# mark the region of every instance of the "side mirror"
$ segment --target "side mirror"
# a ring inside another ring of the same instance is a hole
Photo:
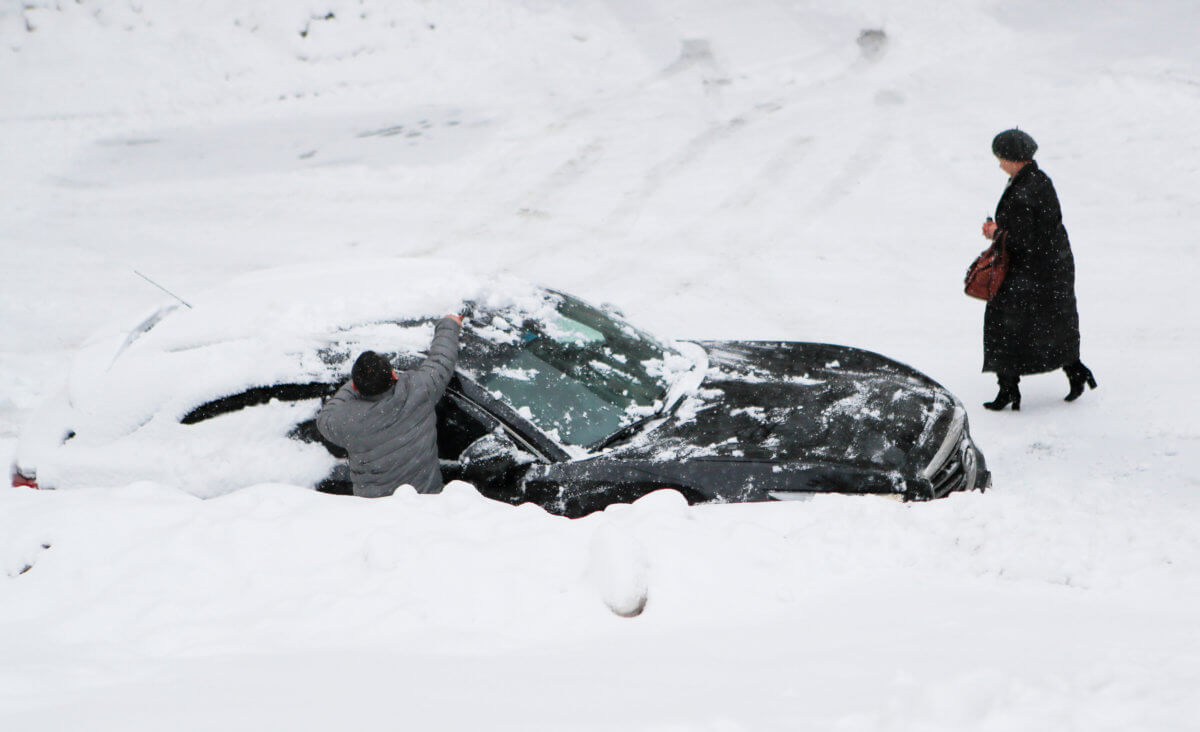
[[[520,497],[519,489],[515,483],[518,472],[535,459],[519,447],[499,426],[491,432],[481,437],[466,447],[458,458],[462,479],[472,483],[485,495],[501,500],[512,501]]]
[[[468,468],[501,462],[515,464],[524,453],[517,446],[501,429],[497,428],[474,441],[463,450],[458,459],[464,468]]]

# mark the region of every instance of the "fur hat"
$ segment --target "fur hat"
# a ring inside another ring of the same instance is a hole
[[[1033,138],[1028,134],[1016,128],[1001,132],[995,136],[992,143],[992,150],[995,156],[1002,159],[1016,162],[1031,161],[1038,147]]]
[[[375,396],[384,392],[391,386],[393,368],[386,358],[375,352],[369,350],[362,353],[354,363],[351,374],[355,389],[364,396]]]

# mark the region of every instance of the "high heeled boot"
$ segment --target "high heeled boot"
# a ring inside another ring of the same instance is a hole
[[[984,403],[984,407],[993,411],[1000,411],[1011,404],[1014,411],[1019,411],[1021,398],[1018,386],[1019,382],[1019,375],[998,374],[999,392],[993,401]]]
[[[1096,388],[1097,384],[1091,371],[1084,365],[1080,361],[1076,361],[1064,367],[1064,371],[1068,377],[1070,389],[1064,400],[1070,402],[1076,400],[1084,391],[1085,384],[1092,389]]]

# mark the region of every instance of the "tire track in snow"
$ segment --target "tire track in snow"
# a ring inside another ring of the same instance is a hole
[[[626,193],[621,202],[604,220],[603,225],[617,233],[626,231],[633,225],[650,198],[668,183],[670,179],[681,175],[712,148],[733,137],[745,128],[768,114],[777,112],[793,100],[802,100],[813,91],[827,88],[835,82],[858,73],[873,62],[858,58],[848,67],[829,77],[793,88],[782,100],[755,103],[749,110],[723,123],[712,126],[691,140],[678,152],[647,171],[643,176],[642,186]],[[843,198],[852,191],[853,184],[878,164],[879,155],[890,140],[881,132],[877,132],[851,157],[822,193],[805,208],[810,211],[817,211]],[[751,190],[733,194],[719,205],[720,210],[731,210],[748,205],[756,195],[772,183],[781,183],[799,159],[797,153],[816,140],[812,135],[798,135],[789,138],[782,148],[782,156],[763,167]]]
[[[731,139],[740,139],[740,132],[767,115],[779,111],[788,101],[805,99],[810,91],[827,88],[832,82],[861,70],[863,59],[855,59],[854,63],[808,83],[789,89],[782,99],[755,103],[742,113],[703,129],[667,158],[633,173],[625,192],[614,191],[620,198],[609,213],[579,224],[578,232],[590,237],[611,238],[629,234],[656,196],[696,167],[696,163]],[[538,147],[558,146],[565,135],[581,132],[580,125],[592,127],[586,139],[581,135],[572,154],[519,195],[508,199],[509,204],[483,212],[454,238],[470,237],[545,223],[554,217],[551,206],[569,196],[605,159],[612,142],[592,125],[600,112],[592,105],[580,106],[545,125]],[[812,134],[791,136],[753,178],[712,207],[713,211],[735,212],[749,208],[773,186],[783,185],[802,159],[812,153],[808,146],[816,139]],[[842,172],[806,206],[804,195],[789,205],[799,210],[816,211],[850,194],[856,181],[878,163],[867,149],[844,166]],[[661,71],[610,97],[609,101],[638,99],[653,85],[679,73],[680,69],[714,64],[710,72],[724,72],[708,52],[700,62],[690,58],[686,43],[679,60]],[[517,146],[492,160],[486,173],[477,179],[483,185],[492,185],[524,160],[539,159],[527,147]],[[559,246],[529,240],[527,249],[515,257],[518,262],[537,258]],[[706,96],[713,91],[705,87]]]
[[[748,182],[726,196],[716,207],[716,212],[724,214],[741,212],[773,192],[778,192],[791,173],[811,154],[814,137],[808,134],[797,134],[786,139],[774,149],[769,159]],[[745,262],[737,257],[723,258],[700,266],[693,275],[680,282],[679,286],[685,291],[694,286],[693,280],[711,283],[724,281],[732,271],[737,272],[744,270]],[[675,239],[681,242],[689,242],[695,239],[694,233],[701,228],[710,228],[712,221],[703,221],[690,226]],[[770,111],[775,111],[779,108],[759,106]],[[756,303],[761,297],[750,295]]]
[[[810,213],[816,213],[824,211],[852,194],[857,185],[875,168],[880,164],[883,151],[891,142],[891,136],[880,127],[867,136],[840,165],[837,171],[803,209]]]
[[[523,216],[537,218],[547,215],[548,202],[581,179],[601,158],[606,146],[604,139],[597,136],[582,146],[569,158],[555,169],[537,185],[521,196],[522,203],[518,204],[517,213]]]
[[[718,206],[719,211],[725,212],[743,209],[747,207],[764,193],[778,188],[802,159],[808,155],[815,138],[810,135],[804,134],[793,136],[780,145],[769,161],[754,176],[748,184],[742,186],[724,199]]]
[[[699,135],[694,137],[677,152],[648,170],[642,175],[640,187],[626,192],[621,201],[605,218],[603,224],[607,228],[622,232],[631,228],[648,202],[671,178],[679,176],[716,144],[731,137],[750,123],[746,116],[737,116],[726,122],[711,126]]]
[[[600,134],[590,134],[587,142],[576,146],[572,154],[539,179],[535,175],[534,182],[514,182],[512,172],[534,161],[552,159],[562,153],[549,153],[544,150],[559,145],[562,137],[570,135],[581,123],[596,118],[597,110],[587,104],[548,121],[537,133],[527,132],[525,137],[494,156],[471,182],[459,192],[458,199],[477,201],[493,201],[492,205],[474,210],[475,215],[458,227],[453,240],[463,241],[500,231],[506,231],[525,223],[549,218],[548,203],[582,180],[602,158],[609,142]],[[497,198],[494,189],[498,181],[511,183],[521,193]]]

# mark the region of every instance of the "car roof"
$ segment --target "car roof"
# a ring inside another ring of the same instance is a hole
[[[190,309],[182,305],[164,306],[133,327],[94,342],[78,354],[70,379],[69,396],[80,417],[92,421],[91,430],[124,433],[158,416],[174,420],[204,401],[259,385],[339,381],[349,372],[348,354],[370,349],[393,353],[417,353],[426,349],[432,336],[432,321],[471,302],[481,309],[514,308],[536,310],[545,302],[546,290],[510,277],[472,273],[455,263],[437,260],[395,258],[307,263],[243,274],[207,291],[189,295]]]

